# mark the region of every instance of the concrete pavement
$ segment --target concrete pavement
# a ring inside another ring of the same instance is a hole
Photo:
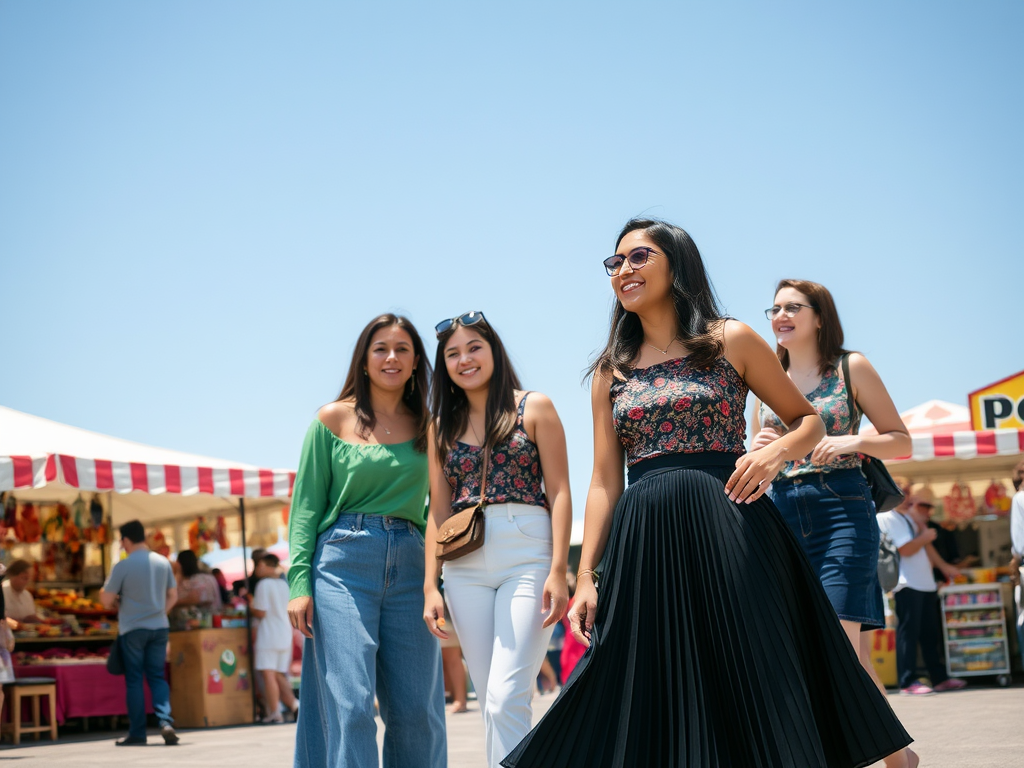
[[[116,734],[66,738],[56,744],[29,741],[17,748],[5,743],[0,749],[0,762],[31,768],[108,768],[113,765],[129,765],[140,768],[194,768],[217,767],[273,768],[291,766],[296,726],[282,725],[183,731],[181,744],[172,748],[164,747],[158,737],[151,737],[151,746],[143,748],[117,748],[112,744]],[[914,747],[921,756],[923,768],[991,768],[1024,765],[1024,684],[1005,689],[971,686],[967,690],[919,698],[890,695],[890,702],[916,741]],[[449,768],[484,768],[482,722],[475,702],[470,702],[471,712],[448,716]],[[539,717],[551,705],[554,695],[535,698],[535,717]],[[380,740],[382,727],[378,720]]]

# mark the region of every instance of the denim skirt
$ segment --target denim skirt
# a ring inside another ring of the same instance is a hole
[[[867,480],[859,469],[844,469],[831,472],[814,473],[775,480],[771,487],[770,496],[801,544],[821,582],[840,620],[862,623],[864,630],[884,627],[882,595],[877,575],[877,568],[880,533],[875,517],[875,510]]]

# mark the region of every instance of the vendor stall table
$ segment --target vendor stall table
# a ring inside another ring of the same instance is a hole
[[[51,677],[56,679],[56,712],[58,724],[63,725],[67,719],[127,715],[125,677],[111,675],[106,669],[105,661],[49,664],[16,665],[14,669],[16,678],[27,677]],[[147,713],[153,712],[150,693],[147,686],[145,692]]]
[[[253,722],[253,707],[249,633],[246,628],[221,628],[170,632],[171,705],[176,725],[187,728],[235,725]]]

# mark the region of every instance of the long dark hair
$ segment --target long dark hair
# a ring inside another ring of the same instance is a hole
[[[818,331],[817,342],[819,357],[819,374],[824,375],[828,368],[838,360],[840,356],[849,352],[844,346],[844,334],[837,309],[831,293],[825,286],[811,281],[796,279],[784,279],[779,281],[775,290],[776,296],[781,289],[789,287],[805,295],[821,321],[821,326]],[[784,370],[788,370],[790,363],[788,350],[777,344],[776,352]]]
[[[485,414],[485,428],[484,445],[492,447],[508,439],[515,428],[517,413],[515,390],[521,389],[520,381],[498,334],[484,319],[468,328],[477,332],[491,346],[494,368],[490,381]],[[444,357],[446,343],[461,325],[455,325],[438,338],[431,395],[431,410],[437,426],[437,448],[439,459],[443,463],[459,438],[466,430],[469,420],[469,402],[464,390],[453,382],[447,370]]]
[[[616,241],[616,250],[624,237],[631,232],[641,229],[654,242],[668,259],[673,279],[671,291],[678,324],[679,337],[689,349],[689,359],[693,364],[703,367],[710,366],[724,354],[724,343],[719,326],[723,318],[715,293],[696,244],[685,230],[669,223],[651,219],[632,219],[625,224]],[[617,298],[611,316],[611,326],[606,346],[587,370],[588,377],[596,372],[628,374],[643,345],[643,329],[638,315],[625,310]]]
[[[405,317],[385,312],[371,321],[363,330],[357,340],[346,379],[336,402],[348,399],[354,400],[358,425],[357,432],[364,439],[375,428],[377,420],[372,407],[369,378],[363,374],[372,340],[377,331],[393,326],[397,326],[407,332],[412,340],[414,352],[419,361],[403,392],[402,401],[417,418],[415,448],[422,453],[426,450],[430,416],[426,400],[431,373],[431,368],[421,338],[412,322]]]

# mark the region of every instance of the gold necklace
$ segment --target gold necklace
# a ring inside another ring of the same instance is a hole
[[[380,418],[381,413],[375,410],[373,412],[377,418],[378,422],[383,430],[384,430],[386,435],[389,436],[393,433],[385,426],[383,422]]]
[[[478,446],[484,446],[472,422],[471,418],[467,417],[468,424],[472,432]]]
[[[657,347],[649,342],[645,340],[644,344],[654,349],[664,355],[667,355],[672,344],[679,340],[677,336],[671,340],[669,345],[663,350]]]

